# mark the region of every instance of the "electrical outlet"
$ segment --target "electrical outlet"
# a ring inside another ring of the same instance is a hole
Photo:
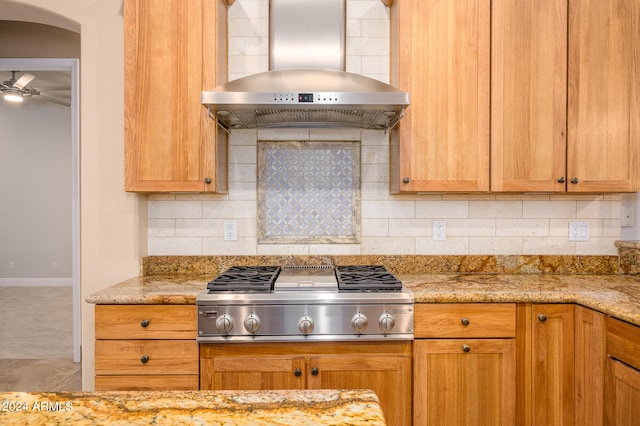
[[[9,270],[13,270],[15,269],[15,265],[14,261],[9,261],[8,264],[8,268]]]
[[[442,220],[434,220],[432,223],[433,227],[432,238],[435,241],[442,241],[446,240],[446,221]]]
[[[225,220],[224,223],[224,240],[227,241],[233,241],[237,240],[237,221],[235,220]]]
[[[634,226],[634,206],[632,205],[627,205],[623,204],[622,206],[621,225],[623,227],[630,227]]]
[[[589,241],[589,223],[584,221],[569,221],[569,241]]]
[[[51,268],[55,270],[58,269],[58,262],[56,261],[52,261],[51,266]]]

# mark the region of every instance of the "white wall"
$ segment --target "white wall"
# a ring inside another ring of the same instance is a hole
[[[237,131],[232,131],[230,142],[230,187],[228,196],[166,195],[149,196],[148,223],[149,254],[402,254],[576,254],[617,255],[614,241],[620,238],[621,196],[563,195],[411,195],[393,196],[388,194],[388,139],[379,131],[332,131]],[[297,139],[322,138],[341,139],[362,138],[362,244],[285,245],[257,243],[256,220],[256,139]],[[347,0],[347,70],[389,82],[389,13],[380,0]],[[268,0],[237,0],[229,10],[229,78],[233,79],[257,72],[267,71],[268,65]],[[568,224],[570,220],[587,221],[590,227],[590,240],[586,242],[568,242]],[[238,220],[238,242],[224,241],[222,235],[224,219]],[[447,240],[432,241],[432,220],[446,220]]]
[[[46,282],[37,278],[67,278],[70,286],[71,273],[71,192],[72,188],[71,171],[71,121],[70,108],[32,98],[18,104],[0,100],[0,192],[2,199],[0,210],[0,233],[2,240],[0,247],[0,283],[21,283],[10,278],[33,279],[28,281]]]
[[[146,253],[140,243],[140,234],[146,231],[146,223],[139,227],[139,220],[146,221],[145,200],[138,196],[124,192],[124,160],[123,31],[122,0],[28,0],[12,1],[0,0],[0,16],[7,17],[7,10],[13,14],[5,19],[20,20],[16,15],[23,15],[23,20],[29,21],[35,15],[40,23],[76,22],[81,35],[80,89],[81,133],[80,137],[81,197],[81,287],[82,299],[94,292],[139,274],[139,258]],[[83,390],[92,390],[94,381],[94,305],[82,302],[82,352]]]

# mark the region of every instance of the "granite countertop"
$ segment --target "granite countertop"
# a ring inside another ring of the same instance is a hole
[[[200,424],[215,425],[255,426],[276,424],[333,425],[339,424],[362,425],[386,425],[376,394],[368,390],[293,390],[289,391],[146,391],[124,392],[32,393],[14,392],[0,394],[0,425],[67,425],[76,423],[98,425]]]
[[[416,303],[486,303],[491,302],[510,303],[576,303],[640,326],[640,277],[624,275],[574,275],[552,274],[399,274],[398,278],[413,292]],[[213,277],[200,275],[154,275],[136,277],[94,293],[87,298],[87,302],[97,304],[195,304],[196,295],[205,289],[208,281]]]

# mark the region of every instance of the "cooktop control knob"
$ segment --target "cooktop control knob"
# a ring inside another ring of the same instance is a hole
[[[358,313],[352,317],[351,323],[353,330],[358,333],[361,334],[365,331],[368,325],[368,320],[366,316],[360,313]]]
[[[384,312],[379,318],[379,323],[380,327],[383,332],[389,332],[394,328],[395,324],[395,319],[392,315],[387,312]]]
[[[223,314],[217,318],[216,322],[216,326],[219,331],[223,333],[227,333],[232,330],[233,326],[233,322],[231,317],[227,314]]]
[[[261,323],[259,317],[253,313],[250,313],[244,320],[244,326],[247,331],[251,333],[256,333],[259,329],[261,325]]]
[[[313,331],[314,327],[314,323],[312,319],[308,316],[304,315],[299,321],[298,324],[298,328],[301,333],[305,335],[309,334]]]

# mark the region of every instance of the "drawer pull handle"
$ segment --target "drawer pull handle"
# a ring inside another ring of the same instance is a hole
[[[143,319],[145,320],[142,320],[140,324],[142,326],[140,327],[146,328],[150,323],[151,322],[147,319]]]
[[[296,368],[294,372],[294,374],[296,377],[300,377],[302,374],[302,373],[300,368]]]
[[[545,322],[547,320],[547,316],[545,314],[541,313],[542,314],[538,314],[538,318],[540,322]]]
[[[470,352],[470,346],[467,344],[463,344],[462,347],[462,351],[466,353]]]
[[[313,367],[311,371],[311,373],[313,376],[317,376],[319,372],[318,368],[317,367]]]
[[[149,360],[150,359],[148,355],[144,354],[146,355],[143,355],[140,359],[140,361],[144,364],[146,364]]]
[[[464,316],[461,320],[461,324],[464,326],[468,326],[470,322],[468,318],[464,318]]]

